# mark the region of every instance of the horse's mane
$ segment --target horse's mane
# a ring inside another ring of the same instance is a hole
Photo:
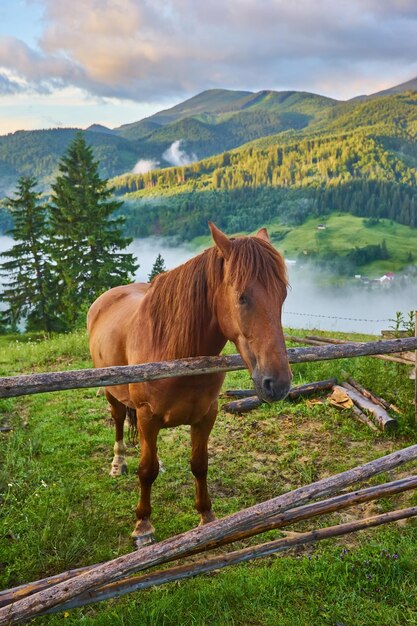
[[[163,354],[165,359],[173,359],[201,355],[202,338],[213,320],[213,300],[218,286],[225,280],[232,284],[237,292],[243,292],[248,283],[254,280],[272,290],[281,289],[288,284],[284,259],[271,245],[257,237],[241,237],[234,240],[226,271],[223,257],[215,246],[207,250],[175,269],[159,275],[153,280],[146,297],[149,305],[154,346],[159,353]]]

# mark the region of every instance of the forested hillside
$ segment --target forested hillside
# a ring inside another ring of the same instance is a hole
[[[299,132],[293,131],[263,138],[218,156],[185,166],[157,170],[141,175],[127,175],[113,180],[118,194],[125,194],[131,227],[135,234],[176,234],[182,238],[189,238],[205,233],[207,218],[213,218],[230,231],[253,229],[260,223],[277,217],[288,223],[302,223],[307,217],[341,210],[364,217],[386,218],[417,228],[417,94],[407,93],[363,102],[334,106],[325,126],[322,120]]]

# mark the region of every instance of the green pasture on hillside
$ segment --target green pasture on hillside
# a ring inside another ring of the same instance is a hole
[[[105,399],[94,389],[85,389],[0,400],[1,425],[11,424],[13,431],[0,434],[0,585],[3,589],[73,568],[108,560],[130,551],[137,492],[137,448],[128,447],[129,474],[116,480],[109,477],[114,435]],[[141,626],[289,626],[320,625],[369,626],[417,624],[417,522],[412,520],[328,541],[186,581],[171,584],[60,614],[37,618],[30,623],[48,626],[57,624],[125,626],[137,624]],[[322,404],[305,399],[294,402],[284,401],[239,417],[220,411],[209,443],[209,483],[215,511],[220,517],[324,477],[353,467],[417,441],[414,419],[414,385],[405,366],[368,358],[293,365],[294,385],[335,376],[341,381],[347,373],[400,408],[398,433],[391,435],[375,432],[354,421],[349,411],[335,409],[321,396]],[[193,507],[193,480],[189,465],[190,448],[188,427],[162,431],[158,449],[165,471],[159,475],[153,492],[154,520],[159,540],[192,528],[199,522]],[[55,337],[28,336],[0,337],[0,375],[85,368],[90,366],[84,331]],[[410,492],[295,525],[291,530],[303,531],[417,504],[416,493]],[[228,373],[224,388],[250,387],[248,372]],[[368,481],[375,484],[416,472],[417,462]],[[281,536],[278,530],[243,542],[239,546]]]
[[[378,276],[388,271],[394,272],[401,271],[410,266],[410,258],[414,259],[411,264],[415,265],[417,261],[417,241],[416,230],[387,219],[381,219],[372,226],[367,226],[367,219],[350,215],[346,213],[337,213],[326,216],[311,218],[301,225],[291,226],[275,220],[265,224],[274,246],[288,259],[299,259],[301,263],[314,260],[316,255],[330,254],[335,253],[342,256],[355,249],[371,245],[380,245],[385,241],[389,254],[389,259],[375,261],[357,269],[371,277]],[[192,245],[198,250],[212,245],[212,239],[209,235],[197,237],[192,241]],[[321,224],[325,225],[325,229],[319,231],[317,227]]]
[[[410,264],[409,258],[411,253],[415,263],[417,254],[416,235],[416,230],[411,228],[383,218],[377,223],[371,226],[366,226],[367,219],[346,214],[340,213],[327,216],[309,219],[302,225],[292,228],[285,225],[272,223],[269,230],[273,242],[276,246],[287,258],[302,257],[307,258],[313,254],[334,253],[344,255],[356,247],[360,248],[371,245],[379,245],[385,240],[390,257],[386,260],[380,260],[361,268],[370,273],[380,273],[386,271],[398,271]],[[325,225],[325,230],[318,230],[318,225]]]

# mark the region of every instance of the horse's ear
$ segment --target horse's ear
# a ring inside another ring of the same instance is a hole
[[[270,243],[270,239],[266,228],[264,227],[263,227],[256,233],[255,237],[256,237]]]
[[[212,235],[215,244],[221,253],[223,257],[227,260],[230,256],[232,247],[232,243],[228,237],[219,229],[215,225],[215,224],[209,221],[209,225]]]

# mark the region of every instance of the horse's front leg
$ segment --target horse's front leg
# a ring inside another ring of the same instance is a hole
[[[195,502],[195,506],[201,517],[200,522],[201,526],[214,520],[215,516],[213,512],[207,485],[208,459],[208,439],[217,415],[217,400],[211,407],[208,413],[197,423],[191,425],[191,442],[192,446],[191,465],[192,472],[195,478],[196,497]]]
[[[154,534],[155,530],[150,521],[151,513],[151,488],[159,473],[159,463],[157,455],[157,438],[160,428],[158,420],[152,420],[152,415],[148,407],[140,407],[137,411],[138,428],[140,440],[140,461],[138,471],[140,483],[140,499],[136,509],[136,516],[137,520],[134,531],[132,533],[137,549],[155,542]]]

